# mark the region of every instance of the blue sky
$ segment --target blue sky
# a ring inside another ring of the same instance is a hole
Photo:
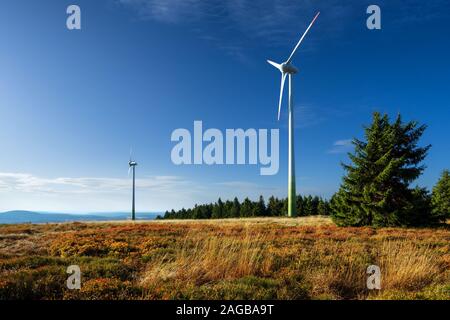
[[[281,0],[263,1],[233,0],[228,1],[171,0],[25,1],[2,1],[0,8],[0,211],[16,209],[75,212],[112,211],[128,210],[130,206],[130,181],[127,175],[127,163],[131,145],[137,162],[137,211],[158,211],[212,201],[220,196],[225,199],[275,195],[283,198],[287,192],[287,119],[285,105],[279,123],[276,118],[280,75],[265,60],[284,61],[316,12],[322,12],[294,58],[294,63],[301,70],[294,80],[296,119],[296,167],[298,192],[328,197],[338,189],[343,171],[339,163],[347,160],[349,138],[362,137],[362,126],[369,123],[372,111],[388,112],[393,118],[400,111],[406,120],[417,120],[429,126],[421,142],[433,145],[426,162],[428,168],[418,183],[429,188],[433,186],[442,170],[449,167],[448,121],[450,114],[450,60],[449,27],[450,4],[446,1],[293,1]],[[170,159],[172,131],[178,128],[192,129],[194,120],[202,120],[204,128],[280,128],[280,171],[274,176],[259,176],[259,166],[175,166]],[[69,31],[66,27],[66,7],[71,4],[80,5],[82,14],[82,31]],[[366,29],[366,7],[371,4],[380,5],[382,17],[382,30]]]

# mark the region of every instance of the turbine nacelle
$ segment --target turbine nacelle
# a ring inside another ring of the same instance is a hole
[[[279,70],[283,75],[286,74],[295,74],[299,71],[291,62],[287,61],[281,64],[279,64],[270,60],[267,60],[267,62]]]
[[[130,159],[129,164],[130,167],[138,165],[137,164],[137,162],[133,161],[132,162]]]
[[[298,72],[299,70],[293,65],[290,63],[284,62],[286,63],[282,63],[280,67],[282,73],[293,74],[299,73]]]

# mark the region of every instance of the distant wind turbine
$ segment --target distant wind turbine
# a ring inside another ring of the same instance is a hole
[[[131,218],[134,222],[135,218],[135,168],[137,164],[137,162],[133,161],[132,158],[132,150],[130,150],[130,159],[128,163],[129,165],[128,175],[130,174],[130,170],[132,170],[132,180],[133,178],[132,185],[132,207]]]
[[[298,72],[298,70],[291,62],[296,51],[299,47],[307,33],[321,12],[318,12],[300,39],[287,60],[281,64],[279,64],[269,60],[267,62],[277,68],[281,73],[281,84],[278,111],[278,121],[280,117],[281,108],[283,92],[286,76],[289,76],[289,107],[288,111],[289,117],[289,152],[288,175],[288,217],[296,216],[296,191],[295,174],[294,151],[294,109],[292,89],[292,76]]]

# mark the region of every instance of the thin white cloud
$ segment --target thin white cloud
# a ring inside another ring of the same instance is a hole
[[[96,177],[66,177],[48,178],[26,173],[4,173],[0,174],[0,211],[21,209],[28,210],[75,212],[108,211],[118,211],[128,209],[130,203],[131,187],[131,179]],[[189,206],[197,199],[204,200],[204,195],[208,195],[207,190],[202,185],[181,177],[173,176],[150,176],[136,179],[137,207],[143,210],[163,211],[171,207]]]
[[[335,154],[346,153],[352,150],[353,146],[352,141],[354,140],[350,139],[341,139],[343,140],[338,140],[333,143],[333,147],[330,149],[329,149],[327,153],[331,154]]]
[[[71,177],[45,178],[25,173],[0,173],[0,192],[8,190],[12,190],[24,192],[55,193],[94,193],[107,192],[112,193],[130,189],[130,179],[110,178],[82,177],[75,178]],[[175,187],[180,187],[190,183],[180,177],[172,176],[152,176],[139,179],[136,179],[136,187],[143,189],[156,190],[168,190]]]

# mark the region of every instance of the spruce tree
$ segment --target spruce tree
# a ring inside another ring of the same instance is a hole
[[[320,198],[317,210],[317,214],[320,215],[329,215],[329,205],[327,201]]]
[[[318,196],[316,196],[312,198],[311,203],[311,215],[318,215],[318,208],[320,201],[320,200]]]
[[[427,127],[414,122],[403,123],[400,114],[392,124],[386,114],[382,116],[376,112],[373,116],[373,121],[371,125],[365,128],[365,142],[354,138],[353,143],[355,148],[354,153],[348,153],[352,164],[343,164],[346,174],[339,190],[332,199],[332,213],[334,221],[339,225],[348,226],[361,226],[366,225],[378,227],[385,226],[407,226],[428,224],[432,222],[432,218],[426,205],[428,201],[424,190],[414,190],[409,187],[412,182],[418,178],[425,168],[421,163],[426,156],[430,146],[418,147],[418,141]]]
[[[251,201],[247,198],[245,198],[241,206],[240,215],[242,217],[249,217],[252,215],[253,209],[253,205]]]
[[[440,179],[434,187],[432,193],[432,198],[433,214],[440,220],[444,222],[446,218],[450,218],[450,174],[449,170],[444,170]]]
[[[268,215],[273,216],[282,216],[283,214],[283,202],[273,196],[272,195],[269,199],[267,207],[268,213]]]
[[[279,214],[279,203],[278,199],[273,196],[272,195],[269,199],[269,201],[267,204],[267,211],[269,216],[278,216]]]
[[[281,211],[279,215],[280,216],[288,216],[288,198],[285,198],[280,200],[281,206]]]
[[[223,216],[223,218],[228,218],[232,217],[231,215],[231,211],[233,204],[233,202],[229,200],[227,200],[224,205]]]
[[[306,197],[305,196],[303,201],[304,205],[304,215],[307,216],[312,215],[313,213],[313,197],[310,195]]]
[[[214,206],[212,212],[212,218],[217,219],[223,218],[224,212],[224,205],[221,199],[222,198],[219,198],[217,203]]]
[[[187,210],[184,208],[182,208],[180,212],[180,217],[178,218],[183,219],[187,219]]]
[[[240,203],[237,197],[235,197],[233,201],[230,213],[230,216],[236,218],[240,216]]]
[[[303,200],[303,199],[301,195],[297,195],[296,200],[296,212],[298,216],[304,216],[304,210],[303,205],[304,207]]]
[[[259,217],[265,216],[266,214],[266,208],[264,199],[262,195],[259,197],[259,201],[255,203],[252,214],[252,216]]]

